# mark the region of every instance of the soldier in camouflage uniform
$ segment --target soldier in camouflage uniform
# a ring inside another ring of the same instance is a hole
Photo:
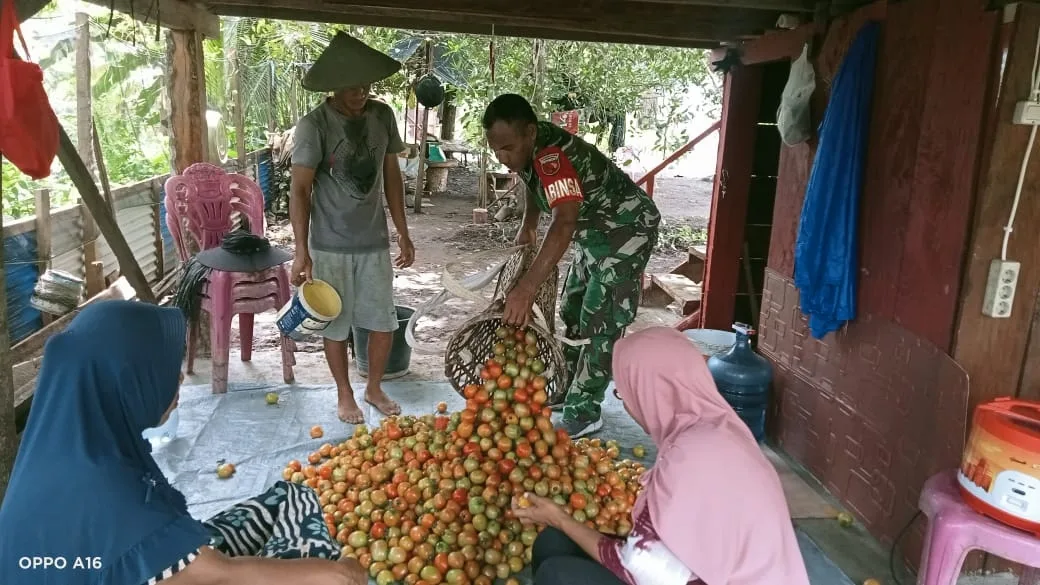
[[[611,366],[613,347],[627,326],[635,320],[640,290],[639,275],[643,272],[656,245],[660,215],[653,201],[617,165],[594,147],[553,124],[538,121],[529,103],[522,96],[507,94],[497,97],[488,107],[482,119],[487,138],[499,161],[521,176],[527,187],[528,196],[523,224],[517,236],[517,244],[534,244],[540,213],[552,214],[551,226],[531,267],[507,296],[504,319],[509,324],[524,325],[528,320],[536,292],[574,241],[574,258],[564,285],[561,313],[568,339],[589,341],[580,347],[565,346],[570,384],[564,406],[563,427],[575,438],[601,429],[601,403],[612,377]]]

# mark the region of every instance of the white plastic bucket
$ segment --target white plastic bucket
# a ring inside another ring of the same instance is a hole
[[[319,280],[313,280],[304,284],[299,288],[290,300],[278,313],[276,322],[279,329],[283,335],[317,333],[325,329],[331,321],[338,317],[342,310],[342,299],[334,288],[326,282]]]
[[[709,329],[691,329],[683,332],[700,351],[704,356],[709,357],[727,351],[733,346],[736,341],[736,333],[733,331],[729,331]]]
[[[147,429],[142,433],[142,437],[152,443],[153,448],[166,444],[176,438],[179,421],[178,409],[176,407],[170,414],[166,422],[161,426]]]

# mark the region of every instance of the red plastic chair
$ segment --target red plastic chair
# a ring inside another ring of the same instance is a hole
[[[246,221],[251,232],[262,237],[265,233],[263,192],[257,184],[243,175],[227,172],[217,166],[207,163],[197,163],[185,170],[183,174],[171,176],[165,183],[167,222],[182,263],[186,261],[196,252],[220,246],[225,235],[232,231],[236,212]],[[234,315],[239,315],[241,358],[243,362],[251,361],[254,315],[269,310],[278,310],[291,299],[288,272],[282,265],[253,273],[211,270],[200,307],[210,316],[213,394],[227,392],[231,324]],[[281,342],[283,377],[286,384],[294,382],[295,342],[282,335]],[[187,351],[187,373],[192,374],[197,345],[198,325],[190,330]]]

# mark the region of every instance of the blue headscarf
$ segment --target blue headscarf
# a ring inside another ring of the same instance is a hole
[[[0,583],[7,585],[140,585],[210,541],[208,530],[189,515],[184,497],[169,485],[152,457],[150,443],[142,438],[142,430],[156,426],[176,395],[181,362],[184,356],[186,323],[180,310],[137,302],[108,301],[91,304],[75,317],[67,329],[47,342],[30,414],[0,513]],[[63,558],[67,567],[24,568],[35,557]]]

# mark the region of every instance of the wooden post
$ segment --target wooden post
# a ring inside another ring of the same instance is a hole
[[[268,103],[268,132],[274,133],[276,128],[275,113],[276,89],[275,85],[276,81],[276,75],[275,66],[273,61],[269,61],[269,80]]]
[[[153,211],[152,215],[155,238],[156,266],[157,280],[161,281],[166,276],[165,263],[165,248],[162,233],[162,223],[160,209],[162,194],[162,182],[157,178],[152,181],[150,188],[152,199]]]
[[[201,37],[196,31],[173,30],[168,33],[168,58],[170,66],[169,97],[171,109],[170,124],[174,152],[173,165],[175,173],[181,173],[192,164],[208,160],[208,136],[205,117],[206,103],[204,64]]]
[[[205,116],[206,106],[204,58],[200,35],[195,31],[170,31],[168,47],[170,101],[171,107],[171,131],[174,154],[174,173],[183,173],[190,165],[208,160],[208,135]],[[199,319],[198,357],[208,357],[210,353],[209,319]]]
[[[77,148],[80,155],[92,175],[96,170],[93,148],[92,84],[91,75],[90,46],[90,25],[89,16],[84,13],[76,13],[76,26],[77,30],[75,47],[76,63],[77,129]]]
[[[41,274],[50,268],[52,253],[52,236],[50,210],[51,208],[50,189],[36,189],[35,194],[35,228],[38,260]]]
[[[76,24],[77,30],[75,46],[76,72],[76,113],[77,130],[76,151],[83,162],[92,184],[97,170],[95,154],[96,139],[92,109],[92,83],[90,53],[90,25],[89,16],[85,13],[76,13]],[[83,259],[84,266],[89,266],[100,259],[98,252],[98,227],[90,213],[83,213],[81,218]],[[104,283],[92,283],[87,281],[87,295],[96,294],[104,288]],[[97,287],[92,290],[91,285]]]
[[[243,101],[241,91],[242,83],[241,64],[238,59],[236,41],[232,38],[227,59],[233,69],[231,77],[231,86],[233,109],[232,114],[236,135],[236,151],[240,169],[245,169],[246,159],[245,115],[243,108]]]
[[[9,322],[7,308],[4,255],[2,242],[4,242],[2,193],[0,193],[0,348],[4,348],[0,353],[0,501],[2,501],[9,481],[17,449],[17,437],[15,425],[14,386],[12,356],[10,349]]]
[[[417,173],[415,186],[414,207],[414,211],[417,215],[422,213],[422,202],[424,189],[427,153],[427,133],[429,109],[424,106],[422,110],[421,124],[417,138],[419,146]],[[425,62],[426,60],[425,74],[429,74],[432,67],[432,44],[430,39],[425,39]],[[419,103],[417,95],[417,108]]]
[[[440,109],[441,129],[440,136],[442,140],[453,140],[455,128],[457,110],[457,106],[455,101],[456,95],[454,90],[449,90],[445,92],[445,97]]]
[[[756,127],[756,118],[760,105],[762,67],[737,66],[727,74],[724,89],[716,178],[709,221],[706,267],[702,293],[703,328],[728,330],[732,326],[741,268],[740,258],[743,245],[750,186]]]
[[[99,278],[93,279],[89,268],[95,264],[101,264],[98,252],[98,241],[100,234],[98,227],[88,208],[82,202],[79,206],[82,227],[81,236],[83,254],[82,261],[85,268],[85,278],[86,294],[88,298],[104,289],[106,285],[103,270]]]
[[[52,255],[52,237],[50,207],[50,189],[37,189],[34,193],[35,197],[34,216],[38,266],[41,277],[50,267]],[[41,318],[43,325],[49,324],[53,319],[53,315],[41,312]]]

